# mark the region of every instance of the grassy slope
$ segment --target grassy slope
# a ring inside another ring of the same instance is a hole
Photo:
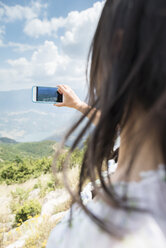
[[[0,159],[4,161],[9,161],[14,160],[17,156],[21,158],[31,157],[32,158],[41,158],[39,157],[49,156],[53,154],[53,146],[55,143],[55,141],[44,141],[40,142],[23,143],[13,144],[0,143]]]

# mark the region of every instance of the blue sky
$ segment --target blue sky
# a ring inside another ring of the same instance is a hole
[[[5,91],[29,88],[36,84],[41,85],[55,86],[58,83],[64,83],[68,84],[75,89],[85,86],[85,70],[87,54],[103,5],[103,1],[89,0],[36,0],[29,1],[21,0],[4,0],[0,2],[0,83],[1,86],[0,91]]]
[[[83,101],[86,95],[86,84],[85,73],[87,56],[89,48],[104,2],[101,0],[8,0],[0,0],[0,137],[3,136],[14,139],[20,142],[41,140],[49,137],[53,135],[60,138],[78,116],[78,112],[68,108],[56,108],[51,105],[37,104],[33,104],[31,100],[31,92],[30,88],[34,85],[55,86],[60,83],[65,83],[72,87]],[[23,91],[12,91],[23,89]]]

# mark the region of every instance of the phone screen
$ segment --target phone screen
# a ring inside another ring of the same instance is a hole
[[[56,87],[42,87],[38,86],[37,88],[36,86],[36,101],[43,102],[53,102],[51,103],[58,102],[62,102],[62,95],[58,92],[58,88]]]

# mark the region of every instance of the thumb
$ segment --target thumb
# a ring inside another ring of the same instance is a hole
[[[61,107],[65,106],[64,103],[58,103],[54,104],[54,106]]]

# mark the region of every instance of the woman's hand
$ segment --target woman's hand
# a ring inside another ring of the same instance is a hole
[[[54,104],[54,106],[61,107],[65,106],[68,107],[76,109],[79,109],[82,104],[82,102],[72,89],[67,85],[59,85],[57,86],[58,88],[58,92],[61,94],[63,94],[63,102]]]
[[[99,121],[101,113],[98,110],[97,113],[95,108],[92,108],[89,106],[84,102],[79,99],[79,98],[71,88],[67,85],[58,85],[58,92],[61,94],[63,94],[63,102],[54,104],[54,106],[60,107],[64,107],[62,106],[73,108],[79,111],[83,114],[85,114],[90,120],[95,111],[96,113],[96,114],[92,121],[95,124],[93,125],[97,125]]]

